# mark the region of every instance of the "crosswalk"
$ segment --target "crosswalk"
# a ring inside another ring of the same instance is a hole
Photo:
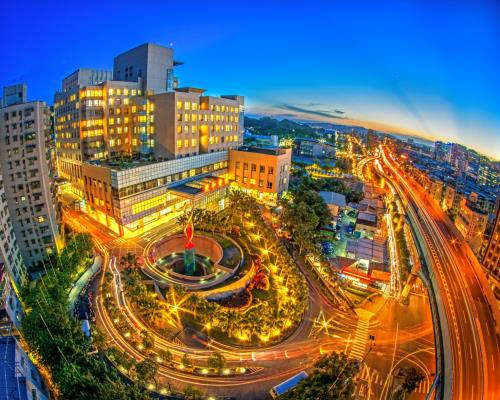
[[[358,383],[355,398],[357,400],[367,400],[380,397],[381,391],[388,383],[391,387],[391,380],[395,378],[393,377],[390,381],[388,375],[383,373],[375,368],[369,366],[363,363],[358,376]],[[422,381],[421,381],[413,393],[413,398],[423,399],[429,392],[432,382],[432,376],[428,376]]]
[[[357,325],[353,345],[350,352],[350,358],[360,360],[364,359],[366,345],[368,340],[369,320],[364,318],[359,317]]]

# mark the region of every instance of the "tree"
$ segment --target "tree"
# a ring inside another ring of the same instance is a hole
[[[162,349],[158,351],[158,357],[164,362],[168,364],[171,364],[173,360],[173,355],[171,351],[167,348],[168,349]]]
[[[222,369],[225,367],[226,361],[225,357],[220,353],[220,352],[217,351],[213,352],[211,356],[208,358],[207,363],[210,368],[218,369]]]
[[[400,375],[404,376],[404,380],[401,386],[398,390],[395,395],[395,400],[403,400],[407,394],[411,394],[418,386],[419,383],[424,379],[424,375],[414,368],[404,368],[400,371]]]
[[[159,366],[152,358],[147,358],[137,364],[136,367],[137,377],[139,381],[147,382],[154,381],[159,368]]]
[[[191,356],[187,353],[185,353],[182,358],[181,360],[181,364],[185,367],[188,368],[192,368],[193,364]]]
[[[124,256],[122,256],[121,260],[121,264],[126,268],[137,268],[139,264],[138,263],[138,259],[136,255],[130,252],[129,252]]]
[[[203,396],[203,392],[200,390],[190,385],[188,385],[184,390],[184,392],[183,392],[187,400],[198,400],[202,398]]]
[[[148,331],[143,331],[141,335],[142,337],[142,343],[145,349],[149,351],[149,350],[153,349],[155,343],[154,338],[154,336]]]
[[[71,277],[91,252],[91,243],[86,235],[75,235],[69,240],[65,249],[61,252],[60,259],[50,273],[22,290],[21,296],[25,306],[26,313],[21,326],[24,340],[28,343],[30,352],[36,354],[41,363],[47,367],[61,399],[77,399],[92,398],[108,400],[144,400],[148,397],[134,384],[125,384],[119,378],[115,369],[110,367],[101,359],[90,353],[91,345],[82,333],[79,323],[67,313],[67,296],[71,283]],[[126,356],[110,349],[108,354],[118,357],[116,362],[125,367]]]
[[[333,353],[324,356],[315,364],[315,368],[309,377],[304,379],[292,390],[279,397],[280,399],[285,400],[322,399],[320,400],[347,400],[351,398],[354,393],[355,387],[354,378],[358,372],[358,365],[357,361],[351,360],[343,353]]]
[[[313,251],[315,239],[315,231],[317,227],[319,219],[306,203],[301,201],[297,203],[287,202],[283,203],[283,211],[281,215],[283,224],[291,234],[294,242],[297,246],[301,254]]]

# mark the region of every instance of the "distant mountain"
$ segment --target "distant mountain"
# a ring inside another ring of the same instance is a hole
[[[245,128],[254,133],[262,135],[277,135],[280,137],[315,137],[321,134],[321,131],[306,124],[301,123],[288,119],[284,119],[280,120],[268,117],[254,118],[245,116],[244,121]]]
[[[360,126],[343,125],[324,122],[309,121],[289,119],[278,119],[265,116],[259,118],[258,114],[250,116],[245,116],[244,122],[245,128],[254,133],[264,135],[277,135],[280,137],[313,137],[317,138],[322,136],[329,131],[338,131],[343,133],[355,131],[364,135],[368,129]]]

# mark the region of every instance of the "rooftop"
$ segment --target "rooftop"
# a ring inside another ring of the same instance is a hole
[[[175,91],[179,92],[192,93],[196,93],[201,94],[205,92],[207,90],[205,89],[190,87],[182,87],[180,88],[176,88]]]
[[[334,204],[339,206],[340,207],[346,207],[346,199],[345,195],[339,193],[328,191],[320,191],[319,193],[321,197],[322,197],[326,204]]]
[[[169,190],[175,194],[181,197],[186,198],[193,199],[203,193],[227,186],[229,183],[229,181],[222,178],[212,177],[210,176],[195,180],[176,186],[171,187]]]
[[[265,146],[260,147],[252,146],[243,146],[239,148],[238,147],[238,151],[243,151],[262,154],[269,155],[282,155],[286,154],[286,149],[273,146]]]

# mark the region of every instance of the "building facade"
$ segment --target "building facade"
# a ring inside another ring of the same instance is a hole
[[[498,204],[497,211],[495,221],[484,255],[482,262],[483,265],[494,278],[498,281],[500,281],[500,204]]]
[[[0,110],[0,134],[3,139],[0,143],[0,169],[3,177],[6,202],[8,206],[15,235],[24,263],[28,267],[35,267],[47,256],[57,251],[61,244],[58,224],[55,179],[51,156],[52,146],[50,111],[44,102],[34,101],[11,105]]]
[[[187,204],[221,210],[230,183],[229,162],[232,152],[241,146],[243,133],[244,97],[236,95],[206,96],[205,90],[189,87],[179,87],[172,70],[179,62],[174,61],[172,49],[152,44],[144,44],[117,56],[114,61],[113,73],[91,70],[79,70],[63,80],[62,90],[55,95],[55,128],[59,175],[68,182],[70,191],[82,199],[76,202],[99,221],[120,234],[136,232],[140,229],[147,229],[164,220],[175,218]],[[281,152],[268,152],[266,157],[276,170],[262,191],[280,193],[288,186],[289,160],[285,168]]]
[[[156,106],[155,118],[157,126],[157,141],[155,149],[155,156],[160,158],[173,159],[226,150],[235,149],[242,144],[242,138],[240,125],[241,119],[240,109],[243,105],[243,98],[239,96],[212,97],[203,95],[204,89],[188,88],[179,88],[172,92],[155,95],[153,99]]]
[[[460,205],[455,223],[457,228],[466,240],[474,253],[478,256],[483,239],[483,235],[487,225],[488,218],[488,214],[476,208],[473,203],[464,198],[460,201]]]
[[[320,158],[334,158],[336,153],[335,146],[325,141],[311,138],[295,138],[294,141],[294,153],[300,156]]]
[[[4,399],[19,400],[49,400],[48,390],[40,374],[18,341],[14,336],[0,337],[0,352],[2,356],[2,363],[0,363],[0,373],[3,377],[0,381],[0,398]]]
[[[274,201],[280,198],[288,188],[291,165],[291,149],[277,148],[264,148],[242,147],[237,150],[229,150],[229,179],[234,181],[237,186],[259,198]]]
[[[127,231],[135,231],[162,217],[173,217],[187,205],[186,198],[175,188],[183,185],[199,183],[209,177],[221,177],[228,172],[228,151],[223,151],[196,156],[159,162],[138,161],[127,163],[110,162],[90,163],[83,163],[84,187],[86,203],[108,227],[122,234]],[[219,204],[221,196],[225,194],[217,192],[220,196],[214,196],[212,185],[209,190],[203,190],[208,199],[198,199],[198,205],[209,203]],[[224,179],[225,188],[229,182]]]

